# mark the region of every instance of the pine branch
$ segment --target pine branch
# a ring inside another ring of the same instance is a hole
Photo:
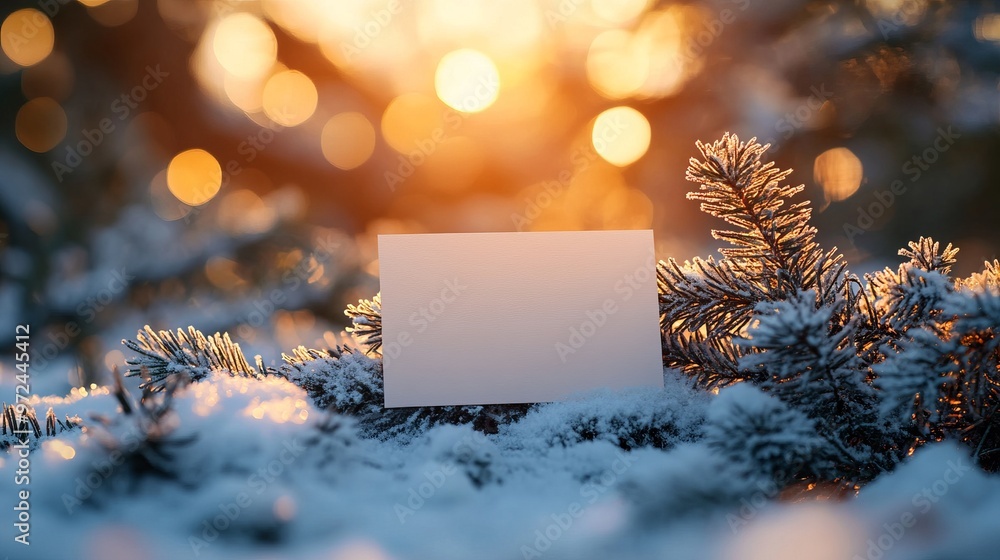
[[[351,318],[352,326],[347,328],[347,332],[353,333],[361,343],[368,347],[368,352],[380,353],[382,341],[381,298],[379,291],[371,300],[360,300],[357,305],[348,305],[344,313]]]
[[[145,380],[139,387],[162,391],[169,377],[178,374],[187,375],[193,382],[202,379],[214,371],[222,371],[234,376],[239,376],[259,378],[268,373],[260,357],[256,356],[257,370],[250,366],[237,343],[233,342],[227,333],[206,337],[191,325],[186,332],[180,328],[175,332],[165,330],[156,332],[148,325],[139,332],[135,341],[123,340],[125,346],[140,355],[125,362],[130,366],[125,375],[129,377],[142,376]]]
[[[740,361],[746,355],[746,351],[727,340],[716,337],[708,337],[700,331],[690,332],[680,332],[669,329],[664,331],[663,342],[664,363],[668,367],[678,369],[694,378],[696,384],[707,389],[715,389],[743,381],[760,382],[764,380],[764,375],[740,368]]]
[[[35,409],[29,405],[23,405],[24,414],[20,414],[18,405],[8,405],[4,402],[0,408],[0,450],[6,450],[13,446],[27,443],[30,449],[34,449],[43,438],[56,436],[61,433],[75,429],[81,425],[81,418],[65,416],[63,420],[58,418],[51,407],[46,411],[44,431],[38,419]]]
[[[885,345],[890,349],[896,349],[896,342],[904,337],[910,329],[925,326],[947,330],[947,321],[941,320],[941,308],[944,298],[955,290],[955,283],[948,275],[959,251],[950,244],[941,251],[940,244],[929,238],[921,237],[918,241],[909,243],[909,249],[900,249],[899,254],[910,259],[895,270],[889,268],[864,276],[867,281],[866,292],[873,303],[877,317],[871,316],[872,310],[861,309],[869,316],[870,329],[879,330],[882,335],[879,345]]]
[[[706,260],[695,258],[693,262],[685,261],[682,265],[673,259],[657,264],[657,277],[662,328],[679,332],[706,329],[714,336],[735,336],[740,334],[748,323],[757,304],[770,299],[772,295],[762,290],[759,285],[747,280],[747,272],[728,261],[717,263],[711,258]]]
[[[836,293],[842,288],[845,263],[835,249],[824,254],[815,241],[816,229],[808,224],[811,214],[808,201],[787,205],[786,201],[802,191],[804,186],[781,185],[791,172],[778,170],[773,163],[761,161],[770,145],[760,145],[754,138],[744,144],[736,135],[726,134],[721,140],[711,144],[696,143],[704,161],[692,158],[686,175],[688,180],[699,184],[699,191],[687,194],[689,199],[701,201],[701,210],[736,226],[738,230],[713,230],[713,236],[732,245],[719,251],[742,269],[761,275],[759,281],[766,292],[774,290],[787,296],[796,292],[815,288],[821,280]]]
[[[995,293],[1000,293],[1000,260],[995,260],[992,262],[985,262],[983,272],[972,274],[968,279],[964,279],[959,282],[960,286],[974,291],[987,291]]]

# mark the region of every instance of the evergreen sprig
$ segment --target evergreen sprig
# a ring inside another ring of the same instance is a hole
[[[45,417],[44,430],[35,410],[31,405],[24,405],[22,414],[16,405],[9,405],[4,402],[0,408],[0,450],[6,450],[12,446],[27,442],[30,448],[34,448],[42,439],[75,429],[81,425],[81,418],[65,416],[63,420],[58,418],[51,407],[47,411]]]
[[[349,304],[344,313],[351,318],[352,326],[347,328],[347,332],[353,333],[360,343],[368,347],[368,352],[379,353],[382,342],[381,296],[379,291],[371,300],[361,299],[357,305]]]
[[[899,252],[906,260],[902,265],[860,278],[849,273],[839,252],[819,248],[807,203],[789,201],[803,189],[783,184],[789,174],[762,160],[768,147],[727,134],[718,143],[697,143],[702,159],[692,159],[686,176],[700,187],[687,197],[701,202],[701,209],[733,226],[733,230],[715,230],[712,235],[728,244],[719,250],[723,258],[659,262],[658,276],[665,365],[681,369],[708,389],[743,382],[753,383],[806,416],[828,448],[821,453],[835,462],[832,478],[857,484],[891,467],[917,445],[951,436],[971,444],[976,459],[992,470],[1000,469],[1000,355],[997,331],[1000,327],[1000,261],[987,263],[983,272],[961,281],[949,277],[959,249],[922,237]]]
[[[958,280],[949,277],[959,250],[922,237],[899,252],[906,260],[898,267],[859,277],[848,272],[842,254],[818,246],[808,203],[791,201],[804,187],[785,184],[790,174],[763,160],[769,146],[727,134],[718,142],[697,144],[702,159],[692,158],[686,176],[700,186],[688,198],[699,201],[702,210],[725,221],[731,228],[712,232],[723,243],[721,258],[660,261],[657,270],[664,364],[690,375],[698,385],[712,390],[747,382],[777,401],[758,400],[758,406],[743,407],[730,398],[727,415],[716,417],[711,438],[730,457],[749,463],[794,456],[813,457],[822,464],[803,465],[800,474],[832,480],[851,489],[892,467],[909,452],[925,442],[952,437],[968,443],[976,460],[989,470],[1000,470],[1000,263],[986,263],[983,272]],[[317,406],[357,418],[361,433],[377,438],[419,432],[440,423],[470,423],[487,432],[526,413],[529,405],[387,409],[383,407],[380,294],[347,307],[352,332],[367,352],[338,347],[326,350],[295,348],[278,369],[265,368],[258,355],[254,369],[227,335],[206,336],[194,329],[155,332],[148,327],[126,345],[140,355],[130,361],[129,375],[143,375],[150,391],[184,378],[198,380],[213,370],[248,376],[281,375],[304,388]],[[735,430],[743,422],[748,436],[722,444],[723,432]],[[770,416],[796,420],[787,433]],[[755,439],[766,447],[747,448],[743,440]],[[797,450],[795,440],[809,440],[805,447]]]
[[[237,343],[233,342],[228,333],[217,333],[208,337],[190,325],[186,331],[179,329],[175,332],[167,330],[155,331],[148,324],[138,334],[136,340],[122,340],[125,346],[140,355],[125,362],[129,367],[126,372],[127,377],[141,376],[144,380],[140,387],[162,390],[170,376],[177,374],[187,375],[193,382],[202,379],[213,371],[224,371],[232,375],[259,378],[268,373],[260,357],[256,356],[257,369],[251,367]]]

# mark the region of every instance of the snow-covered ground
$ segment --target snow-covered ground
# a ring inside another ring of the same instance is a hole
[[[967,450],[948,442],[926,445],[895,470],[842,500],[815,499],[808,491],[791,500],[767,480],[750,476],[705,441],[706,424],[725,425],[717,404],[739,387],[724,389],[718,396],[693,388],[681,374],[666,370],[666,388],[586,394],[570,402],[541,405],[495,434],[484,435],[467,426],[446,425],[389,440],[360,437],[352,419],[316,410],[302,389],[280,378],[256,380],[217,374],[180,390],[165,421],[161,446],[139,445],[143,432],[134,415],[123,415],[110,388],[41,399],[35,408],[83,418],[88,428],[45,439],[30,455],[30,486],[16,485],[17,458],[10,451],[0,459],[0,497],[12,505],[20,489],[30,489],[30,547],[14,542],[15,527],[5,522],[0,554],[12,559],[172,559],[187,558],[264,559],[289,558],[354,560],[399,559],[605,559],[609,558],[821,560],[846,558],[963,560],[995,558],[1000,547],[1000,480],[973,467]],[[661,426],[659,442],[634,441],[630,435],[649,432],[649,426]]]

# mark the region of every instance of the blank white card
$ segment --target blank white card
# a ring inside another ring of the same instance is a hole
[[[378,239],[382,312],[385,407],[397,407],[545,402],[561,400],[575,393],[600,388],[616,389],[634,386],[663,386],[653,231],[623,231],[380,235]]]

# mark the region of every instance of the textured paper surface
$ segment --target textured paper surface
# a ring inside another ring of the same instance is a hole
[[[663,386],[654,250],[652,231],[624,231],[384,235],[378,237],[383,324],[385,407],[545,402],[560,400],[574,393],[602,387]]]

